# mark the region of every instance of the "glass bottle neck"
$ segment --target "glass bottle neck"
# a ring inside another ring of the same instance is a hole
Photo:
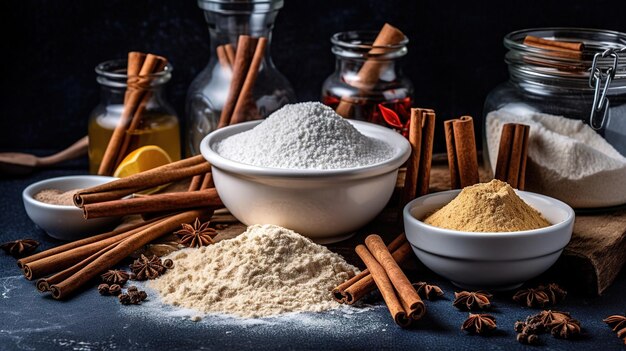
[[[267,46],[265,52],[266,59],[269,55],[271,40],[271,35],[277,11],[262,13],[238,14],[227,14],[205,11],[205,18],[208,24],[210,38],[211,52],[215,52],[218,45],[231,44],[235,46],[240,35],[248,35],[254,37],[263,37],[267,38]]]

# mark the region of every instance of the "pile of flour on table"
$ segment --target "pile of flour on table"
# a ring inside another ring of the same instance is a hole
[[[239,162],[264,167],[298,169],[342,169],[369,165],[381,162],[391,158],[393,151],[390,145],[381,140],[368,137],[360,133],[355,127],[329,107],[317,102],[304,102],[286,105],[273,113],[265,120],[253,129],[228,137],[216,145],[216,152],[225,158]]]
[[[490,165],[495,169],[502,127],[506,123],[522,123],[530,126],[528,157],[526,177],[526,190],[540,193],[557,198],[576,208],[590,208],[620,205],[626,203],[626,159],[602,137],[581,121],[558,116],[533,112],[525,108],[506,106],[499,110],[490,112],[486,117],[486,133]]]
[[[339,303],[334,301],[331,294],[333,288],[358,273],[358,269],[348,263],[339,255],[295,232],[275,225],[252,225],[242,234],[232,239],[222,241],[210,246],[182,250],[166,256],[174,261],[174,268],[168,270],[162,277],[150,282],[149,286],[157,291],[164,303],[205,313],[229,314],[253,318],[270,316],[290,312],[321,311],[339,307]]]

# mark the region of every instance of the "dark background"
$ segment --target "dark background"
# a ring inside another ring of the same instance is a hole
[[[95,80],[94,65],[109,59],[124,58],[129,50],[154,52],[166,56],[174,66],[173,80],[168,84],[167,97],[179,113],[184,128],[184,100],[188,85],[209,60],[209,37],[202,13],[195,1],[137,0],[98,0],[82,1],[60,0],[3,0],[2,21],[1,89],[2,109],[0,120],[0,149],[60,149],[85,135],[88,115],[99,99],[99,87]],[[286,0],[278,16],[273,33],[272,55],[276,65],[292,83],[300,101],[319,99],[322,82],[334,70],[334,57],[331,53],[329,38],[334,32],[357,29],[379,29],[385,21],[399,27],[410,39],[409,52],[402,63],[406,74],[415,84],[415,106],[436,108],[439,123],[437,132],[436,151],[443,151],[442,120],[468,114],[480,119],[484,100],[488,92],[507,78],[502,39],[508,32],[529,27],[556,26],[576,26],[626,31],[626,1],[589,1],[447,1]]]

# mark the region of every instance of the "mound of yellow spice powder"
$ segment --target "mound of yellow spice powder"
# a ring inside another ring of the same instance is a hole
[[[464,188],[455,199],[439,210],[427,217],[424,222],[430,225],[453,230],[472,232],[510,232],[536,229],[546,227],[551,224],[539,212],[526,203],[517,195],[512,187],[505,182],[495,179],[487,183],[481,183]]]

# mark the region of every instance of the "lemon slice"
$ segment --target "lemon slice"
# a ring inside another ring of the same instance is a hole
[[[154,145],[146,145],[133,151],[126,156],[115,170],[113,176],[121,178],[129,176],[173,162],[167,152],[158,146]],[[148,190],[142,191],[141,194],[147,194],[154,193],[168,185],[166,184]]]
[[[146,145],[135,150],[128,154],[122,161],[116,169],[113,176],[122,178],[161,166],[173,162],[165,150],[155,145]]]

